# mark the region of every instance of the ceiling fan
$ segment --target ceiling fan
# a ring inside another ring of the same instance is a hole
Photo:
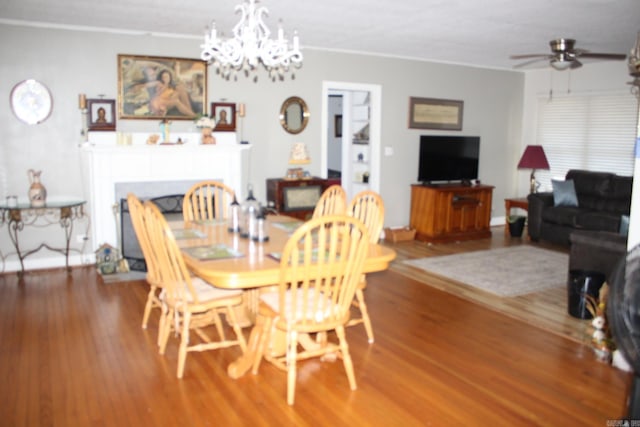
[[[592,53],[587,50],[574,48],[576,40],[567,38],[559,38],[550,41],[551,54],[535,54],[511,55],[509,59],[530,59],[513,67],[520,68],[538,61],[548,60],[551,66],[556,70],[577,69],[583,65],[578,58],[584,58],[600,60],[622,60],[626,59],[626,54],[602,53]]]

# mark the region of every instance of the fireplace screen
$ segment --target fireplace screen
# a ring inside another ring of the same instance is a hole
[[[142,271],[146,271],[146,264],[133,227],[127,201],[126,199],[120,199],[120,221],[122,256],[128,261],[130,270]],[[174,219],[177,215],[181,220],[182,216],[182,207],[184,195],[171,195],[158,197],[149,199],[153,202],[168,219]]]

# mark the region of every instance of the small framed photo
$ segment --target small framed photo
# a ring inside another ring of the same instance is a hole
[[[107,99],[87,99],[88,119],[88,130],[93,131],[115,131],[116,127],[115,100]]]
[[[213,102],[215,103],[211,103],[211,116],[215,121],[216,125],[214,131],[236,131],[236,107],[235,103],[217,103]]]

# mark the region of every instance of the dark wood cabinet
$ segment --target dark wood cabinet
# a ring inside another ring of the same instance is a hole
[[[484,185],[469,186],[457,185],[417,185],[412,185],[411,199],[410,226],[416,230],[416,239],[429,242],[446,242],[484,238],[491,236],[490,225],[493,187]]]
[[[328,180],[319,178],[292,180],[281,178],[271,178],[266,180],[266,193],[268,206],[274,208],[278,213],[294,217],[305,220],[311,217],[316,204],[322,193],[328,186]]]

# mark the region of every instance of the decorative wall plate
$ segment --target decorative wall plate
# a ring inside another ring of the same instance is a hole
[[[28,79],[16,84],[12,90],[10,96],[10,102],[12,110],[18,119],[28,124],[37,124],[42,122],[48,118],[51,113],[53,101],[51,94],[46,86],[40,82],[32,79]]]

